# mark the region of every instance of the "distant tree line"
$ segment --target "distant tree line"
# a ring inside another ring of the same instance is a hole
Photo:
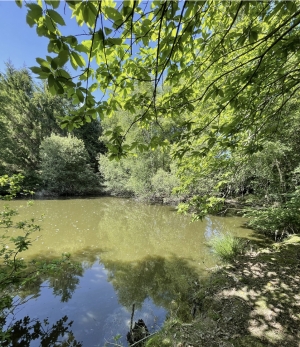
[[[85,194],[99,191],[101,184],[101,177],[99,173],[97,159],[99,153],[105,153],[105,147],[99,139],[102,132],[100,122],[97,120],[92,123],[87,123],[80,128],[76,129],[70,134],[59,126],[59,119],[68,115],[75,107],[66,95],[58,96],[52,96],[45,84],[35,82],[27,68],[15,69],[11,63],[7,63],[5,72],[0,74],[0,175],[6,174],[10,175],[20,173],[25,177],[24,183],[25,187],[39,191],[43,189],[58,194]]]
[[[245,208],[250,218],[250,225],[267,234],[298,232],[300,224],[299,214],[300,202],[299,186],[300,178],[300,125],[299,102],[296,96],[281,112],[282,121],[272,137],[266,137],[255,153],[248,153],[244,145],[249,135],[247,131],[241,132],[240,137],[235,146],[224,148],[223,143],[216,142],[207,153],[200,155],[209,136],[209,128],[199,136],[188,139],[186,143],[190,148],[189,154],[178,159],[178,144],[175,139],[182,130],[183,122],[198,114],[205,114],[209,100],[191,113],[188,109],[179,116],[171,115],[154,123],[142,126],[133,120],[142,112],[137,106],[133,113],[120,108],[114,113],[114,117],[103,117],[103,120],[96,119],[69,132],[61,128],[60,121],[69,115],[76,107],[65,94],[53,96],[45,85],[36,83],[27,69],[16,69],[9,63],[0,78],[0,174],[21,174],[25,177],[24,182],[25,188],[57,195],[78,195],[103,193],[149,200],[159,202],[176,202],[180,211],[192,213],[196,219],[201,218],[208,213],[245,213]],[[124,141],[123,148],[131,150],[119,161],[117,155],[113,161],[111,155],[115,149],[115,145],[111,143],[111,129],[122,129],[131,127]],[[147,82],[135,88],[146,95],[153,93],[153,85]],[[163,96],[166,90],[158,89],[158,97]],[[133,90],[132,95],[133,100],[137,91]],[[229,111],[228,120],[233,115]]]

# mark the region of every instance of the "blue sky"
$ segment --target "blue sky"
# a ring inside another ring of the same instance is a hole
[[[24,67],[40,66],[36,61],[37,57],[43,58],[47,55],[49,55],[47,48],[49,41],[48,39],[37,35],[35,27],[31,28],[26,22],[27,8],[24,3],[21,9],[16,4],[14,0],[0,0],[0,27],[1,31],[0,50],[0,72],[5,72],[5,63],[10,61],[16,69]],[[66,8],[66,14],[64,14],[64,7],[65,3],[61,2],[60,6],[57,10],[64,18],[66,26],[60,28],[64,35],[71,35],[84,33],[84,27],[79,27],[74,19],[70,21],[71,13],[67,5]],[[98,97],[103,96],[100,91]],[[72,75],[73,69],[69,66]]]
[[[27,7],[23,4],[22,8],[19,8],[14,1],[6,1],[0,0],[0,29],[2,33],[0,43],[0,72],[4,72],[6,68],[4,63],[10,61],[16,69],[24,67],[40,66],[36,61],[37,57],[45,58],[46,55],[49,55],[47,48],[49,41],[48,39],[37,35],[35,27],[31,28],[26,22]],[[66,25],[63,29],[64,35],[84,33],[83,28],[78,26],[75,20],[69,20],[71,15],[67,5],[66,8],[66,15],[64,15],[64,3],[62,2],[58,10],[64,18]],[[99,100],[102,97],[102,93],[98,91],[94,93]]]
[[[16,68],[20,68],[24,66],[30,67],[36,65],[35,57],[42,57],[47,54],[47,39],[38,36],[34,28],[30,28],[26,22],[26,18],[27,8],[25,7],[19,8],[14,1],[6,1],[0,0],[0,26],[1,30],[0,51],[0,71],[4,71],[6,62],[10,59],[13,64]]]
[[[47,52],[48,39],[37,35],[35,28],[30,28],[26,21],[27,8],[23,5],[20,9],[13,0],[7,1],[0,0],[0,27],[1,31],[0,50],[0,71],[4,71],[6,63],[9,59],[16,68],[36,66],[37,64],[35,59],[38,57],[45,58],[45,56],[50,54]],[[60,11],[67,25],[63,30],[65,35],[84,32],[82,28],[77,26],[77,22],[73,20],[71,21],[67,19],[70,18],[70,13],[67,6],[67,14],[63,15],[63,7],[64,3],[62,3],[60,7]]]

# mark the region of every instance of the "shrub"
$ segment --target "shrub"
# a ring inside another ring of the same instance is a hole
[[[300,216],[299,212],[300,208],[300,190],[298,187],[293,193],[284,195],[287,201],[284,203],[273,206],[260,210],[251,210],[245,215],[250,218],[248,226],[269,236],[277,238],[277,234],[280,233],[281,235],[299,232],[300,228]]]
[[[151,182],[153,193],[156,196],[162,198],[168,198],[172,196],[173,189],[179,185],[179,181],[177,177],[171,172],[166,172],[166,171],[162,169],[158,169],[155,175],[151,178]]]
[[[159,198],[159,199],[171,197],[173,188],[178,185],[178,180],[173,172],[170,173],[162,169],[162,161],[159,153],[150,151],[152,152],[142,153],[143,154],[129,156],[119,161],[113,160],[112,161],[105,155],[99,155],[99,170],[105,181],[106,190],[112,194],[124,196],[133,196],[146,199]]]
[[[133,196],[133,191],[128,187],[128,183],[130,176],[130,166],[128,162],[127,157],[120,161],[114,160],[109,160],[107,156],[100,154],[99,159],[99,170],[104,179],[105,183],[105,190],[114,195],[129,196]]]
[[[213,236],[210,240],[208,244],[212,247],[214,253],[218,255],[222,260],[226,261],[230,261],[234,259],[238,254],[241,254],[244,249],[245,245],[245,242],[229,233],[218,233]]]
[[[83,141],[69,135],[68,137],[61,137],[53,134],[43,141],[40,148],[41,162],[41,168],[42,170],[41,177],[47,189],[60,195],[71,194],[87,194],[92,193],[99,189],[99,181],[98,177],[93,171],[88,163],[89,157],[84,145]]]

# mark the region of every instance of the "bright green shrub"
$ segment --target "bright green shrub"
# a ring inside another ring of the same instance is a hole
[[[294,193],[286,194],[285,198],[288,200],[284,203],[280,204],[263,209],[259,210],[251,210],[245,215],[250,218],[248,225],[252,228],[265,234],[277,238],[277,234],[281,235],[299,232],[300,228],[300,189],[296,189]]]
[[[230,261],[234,259],[238,254],[241,254],[245,246],[245,245],[244,241],[236,237],[229,233],[221,233],[214,235],[210,240],[208,244],[212,247],[214,253],[218,255],[222,260],[226,261]]]
[[[152,195],[151,180],[153,173],[156,168],[151,167],[151,159],[146,155],[141,155],[138,157],[133,157],[123,158],[120,161],[110,160],[104,155],[100,155],[99,162],[99,169],[105,181],[106,190],[114,195],[144,197],[148,197]]]
[[[172,196],[172,189],[178,185],[178,180],[174,173],[170,173],[162,169],[162,161],[158,151],[156,152],[151,151],[135,156],[130,156],[119,161],[110,160],[104,155],[100,155],[99,160],[99,169],[105,181],[106,190],[111,194],[125,196],[133,196],[141,198],[150,199],[154,198],[159,199],[168,198]]]
[[[99,179],[88,164],[89,157],[84,145],[83,141],[69,135],[68,137],[61,137],[53,134],[43,141],[40,148],[41,162],[41,168],[42,170],[41,177],[47,189],[60,195],[71,194],[87,194],[99,191]]]
[[[130,164],[126,158],[120,161],[113,160],[109,160],[106,155],[100,154],[99,159],[99,170],[104,179],[105,183],[105,190],[114,195],[129,196],[133,195],[133,191],[128,187],[128,181],[130,177]]]
[[[151,182],[153,193],[154,195],[159,197],[162,198],[169,197],[173,195],[173,189],[179,185],[179,180],[175,175],[173,172],[166,172],[166,171],[162,169],[158,169],[155,175],[151,178]]]

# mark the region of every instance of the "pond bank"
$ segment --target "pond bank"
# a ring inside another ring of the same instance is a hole
[[[260,347],[273,346],[280,347],[284,346],[295,347],[300,347],[300,333],[299,329],[300,319],[300,236],[294,235],[283,242],[258,251],[250,251],[246,254],[238,257],[233,264],[214,269],[209,280],[194,293],[194,301],[198,305],[194,308],[195,318],[189,322],[181,322],[176,315],[176,308],[172,311],[161,332],[148,341],[147,347],[161,346],[188,347]]]

